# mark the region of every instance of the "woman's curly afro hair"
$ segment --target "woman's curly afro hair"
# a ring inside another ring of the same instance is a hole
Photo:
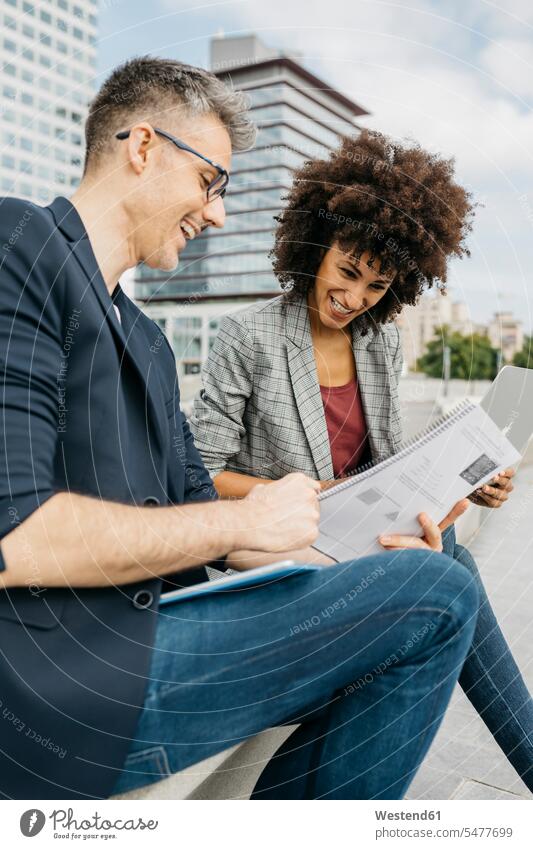
[[[363,316],[366,324],[387,322],[400,312],[404,304],[415,304],[423,291],[435,285],[444,292],[449,257],[470,255],[464,241],[470,230],[475,207],[470,193],[454,181],[454,162],[423,149],[417,144],[401,145],[377,131],[363,130],[357,137],[344,137],[340,147],[332,152],[327,159],[308,161],[297,171],[282,213],[275,219],[278,223],[272,253],[274,271],[287,295],[304,295],[314,284],[316,273],[326,251],[332,244],[357,257],[366,251],[381,262],[380,272],[394,274],[393,282],[382,299]]]

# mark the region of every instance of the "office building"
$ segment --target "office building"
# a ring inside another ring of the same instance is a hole
[[[500,352],[503,362],[511,363],[515,354],[523,349],[524,341],[524,336],[523,325],[521,321],[514,318],[512,312],[508,311],[496,312],[488,326],[487,334],[493,347]]]
[[[449,295],[443,296],[439,293],[423,295],[416,306],[404,306],[401,314],[397,319],[397,323],[400,329],[404,362],[407,369],[415,369],[417,360],[424,354],[428,343],[437,337],[441,327],[445,325],[452,331],[467,335],[477,332],[486,333],[486,328],[473,322],[466,304],[459,301],[453,301]]]
[[[211,63],[214,73],[248,94],[251,104],[251,113],[258,127],[257,142],[252,150],[234,154],[229,191],[225,200],[227,220],[223,231],[210,230],[189,244],[176,272],[170,276],[144,267],[138,269],[135,288],[136,300],[145,303],[146,312],[158,321],[165,330],[174,348],[182,376],[197,373],[215,335],[220,316],[256,301],[279,294],[279,285],[272,272],[268,254],[273,244],[274,216],[280,211],[283,196],[290,186],[293,171],[307,159],[325,155],[338,144],[340,135],[357,133],[357,119],[367,113],[359,105],[308,71],[294,55],[282,54],[267,47],[254,35],[235,38],[214,38],[211,47]]]
[[[57,194],[70,195],[78,184],[82,171],[84,148],[83,128],[88,102],[93,94],[93,82],[96,66],[96,45],[98,0],[42,0],[38,3],[27,0],[0,0],[0,194],[22,196],[40,204],[48,204]]]
[[[417,360],[425,353],[428,343],[437,338],[444,324],[453,332],[458,332],[462,335],[468,336],[474,333],[488,337],[491,346],[501,353],[502,362],[512,363],[513,355],[522,349],[524,341],[523,323],[515,318],[510,311],[496,312],[488,325],[473,322],[466,304],[436,293],[424,295],[416,306],[405,306],[396,321],[400,329],[405,366],[409,369],[415,369]]]

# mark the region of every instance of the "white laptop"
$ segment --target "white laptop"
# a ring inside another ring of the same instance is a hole
[[[480,405],[502,431],[514,447],[523,455],[533,431],[533,369],[528,369],[511,366],[505,366],[498,374],[482,400]]]

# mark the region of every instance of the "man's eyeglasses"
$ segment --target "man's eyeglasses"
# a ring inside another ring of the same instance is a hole
[[[188,145],[184,142],[165,131],[154,127],[154,132],[170,141],[178,148],[186,151],[200,158],[218,171],[218,175],[207,185],[207,203],[211,202],[219,197],[224,198],[229,180],[229,175],[226,170]],[[127,130],[116,134],[117,139],[122,140],[127,139],[131,132]]]

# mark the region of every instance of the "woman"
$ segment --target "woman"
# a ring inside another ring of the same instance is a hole
[[[266,483],[298,470],[322,482],[324,488],[370,459],[376,460],[396,451],[402,440],[398,383],[402,362],[398,328],[391,321],[406,304],[414,304],[425,289],[436,285],[444,291],[449,258],[468,255],[465,243],[474,209],[470,195],[454,181],[453,163],[413,145],[400,145],[375,132],[364,131],[356,138],[348,138],[327,159],[308,162],[297,172],[277,229],[273,252],[274,268],[285,293],[224,319],[203,373],[204,386],[195,403],[191,422],[196,442],[221,497],[244,497],[260,479]],[[464,548],[456,545],[453,527],[443,537],[444,551],[467,565],[476,577],[482,600],[473,647],[460,678],[464,690],[525,782],[533,789],[533,703],[496,622],[472,558]],[[470,497],[477,503],[496,508],[506,500],[512,488],[511,469]],[[420,544],[417,539],[393,539],[383,547]]]

